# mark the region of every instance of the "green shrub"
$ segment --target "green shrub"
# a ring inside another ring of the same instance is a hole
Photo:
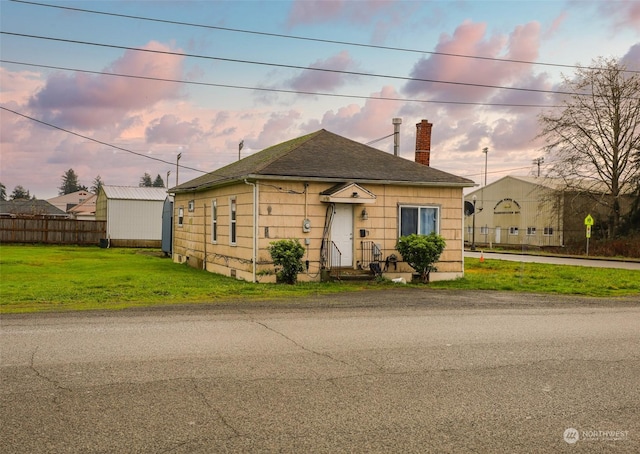
[[[436,233],[432,233],[428,235],[411,234],[407,236],[401,237],[396,244],[396,248],[406,262],[417,272],[421,275],[423,283],[428,283],[431,271],[435,269],[434,265],[439,259],[446,245],[444,238]]]
[[[294,285],[297,281],[297,274],[303,271],[304,267],[301,259],[304,255],[305,251],[304,247],[301,245],[297,239],[287,239],[275,241],[270,243],[268,250],[276,267],[276,275],[278,281]]]

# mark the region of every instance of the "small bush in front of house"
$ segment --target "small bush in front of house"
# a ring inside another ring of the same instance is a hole
[[[297,274],[303,271],[304,267],[301,259],[304,255],[305,251],[304,247],[301,245],[297,239],[285,239],[271,242],[268,249],[276,268],[276,274],[278,282],[293,284],[297,283]]]
[[[396,248],[403,258],[414,270],[420,274],[423,282],[428,284],[431,270],[435,269],[434,264],[439,260],[440,256],[445,249],[446,243],[443,237],[435,233],[424,235],[413,234],[401,237],[396,244]]]

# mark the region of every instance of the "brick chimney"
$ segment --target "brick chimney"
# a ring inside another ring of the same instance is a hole
[[[421,122],[416,124],[417,129],[416,134],[416,139],[415,162],[428,166],[430,165],[431,132],[433,125],[426,120],[422,120]]]

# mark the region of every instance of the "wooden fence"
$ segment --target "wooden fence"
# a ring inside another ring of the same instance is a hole
[[[93,221],[69,219],[23,218],[0,218],[0,243],[34,243],[57,244],[96,245],[100,245],[100,240],[106,237],[106,221]]]

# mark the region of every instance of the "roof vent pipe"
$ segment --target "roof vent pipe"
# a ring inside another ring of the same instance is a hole
[[[399,142],[400,126],[402,122],[402,118],[394,118],[392,119],[392,123],[394,126],[394,156],[399,156]]]

